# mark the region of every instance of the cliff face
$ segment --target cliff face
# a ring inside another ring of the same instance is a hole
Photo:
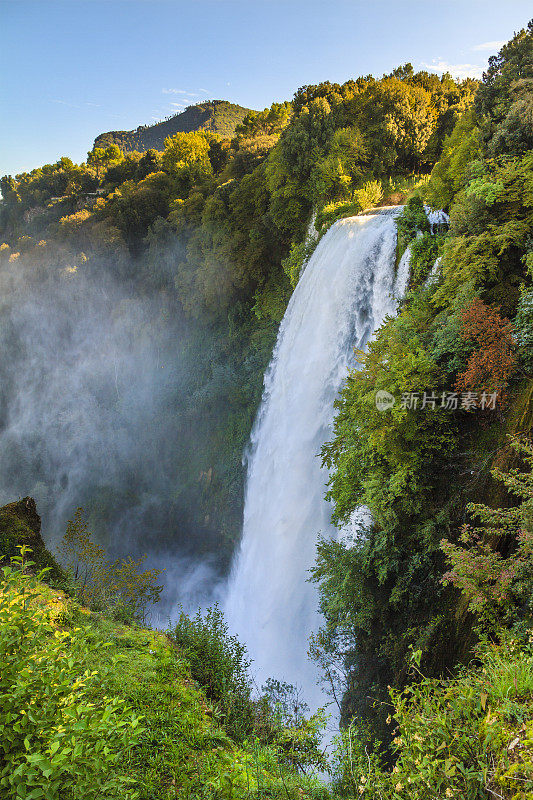
[[[164,140],[178,132],[190,132],[200,130],[207,130],[217,134],[224,138],[233,138],[236,126],[240,124],[250,109],[221,100],[214,100],[187,107],[185,111],[157,124],[149,126],[141,126],[131,131],[110,131],[97,136],[94,143],[94,147],[106,147],[112,144],[116,144],[124,151],[130,151],[134,150],[142,152],[152,148],[158,150],[164,150]]]
[[[23,545],[30,547],[32,551],[30,558],[35,562],[37,569],[50,568],[49,579],[53,582],[60,582],[64,580],[64,573],[54,558],[47,550],[41,534],[41,519],[37,511],[34,499],[29,496],[0,508],[0,561],[19,554],[18,548]]]

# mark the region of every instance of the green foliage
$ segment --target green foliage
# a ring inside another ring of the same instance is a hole
[[[0,735],[2,742],[2,763],[0,767],[0,783],[3,797],[53,800],[60,796],[67,798],[96,798],[105,795],[123,799],[138,796],[130,789],[132,781],[119,766],[127,751],[134,746],[142,731],[138,717],[120,700],[105,695],[95,704],[92,693],[99,680],[98,673],[89,668],[89,647],[81,628],[70,632],[59,630],[48,621],[46,610],[39,605],[38,581],[43,574],[33,577],[27,570],[33,564],[25,559],[29,549],[23,546],[20,557],[13,558],[11,566],[4,567],[0,598],[0,652],[1,670]]]
[[[381,183],[378,181],[368,181],[362,185],[362,187],[354,191],[354,199],[360,206],[362,210],[366,210],[375,206],[380,202],[383,196],[383,191]]]
[[[493,477],[502,481],[512,495],[520,501],[512,507],[494,509],[484,504],[470,503],[467,507],[468,513],[482,525],[474,529],[471,525],[463,525],[459,546],[445,539],[441,543],[450,568],[443,577],[443,583],[452,584],[460,589],[471,611],[480,617],[481,622],[492,630],[519,618],[530,622],[533,611],[531,603],[531,589],[533,585],[533,473],[533,444],[526,439],[513,438],[511,444],[515,451],[520,454],[529,468],[529,472],[522,472],[515,468],[508,472],[492,471]],[[506,559],[497,549],[495,545],[508,541],[513,549]]]
[[[296,769],[303,774],[326,768],[326,761],[321,745],[322,733],[326,720],[322,711],[307,718],[308,709],[295,687],[275,680],[268,680],[259,698],[253,698],[253,686],[245,647],[230,633],[219,606],[213,606],[203,616],[199,611],[193,619],[181,612],[177,623],[170,635],[185,656],[193,677],[201,686],[207,697],[216,704],[218,718],[232,739],[237,742],[253,741],[255,747],[270,748],[284,769]]]
[[[230,635],[222,611],[216,605],[206,611],[204,618],[200,611],[192,619],[181,612],[176,625],[172,632],[172,637],[183,651],[191,668],[191,674],[204,688],[208,697],[217,703],[226,729],[237,741],[241,741],[252,732],[252,723],[251,682],[248,672],[249,662],[246,656],[246,649],[235,636]]]
[[[331,137],[328,154],[324,160],[319,161],[311,178],[313,196],[316,200],[321,199],[333,200],[353,196],[354,189],[362,179],[367,156],[367,152],[362,135],[358,128],[338,128]]]
[[[316,247],[318,237],[312,237],[300,243],[292,243],[288,256],[282,260],[282,265],[285,272],[290,281],[292,287],[295,287],[300,277],[302,269],[314,251]]]
[[[533,691],[533,657],[530,640],[507,639],[497,647],[484,645],[477,650],[478,666],[463,669],[456,678],[440,681],[427,678],[419,671],[420,651],[412,651],[411,684],[402,691],[391,690],[388,723],[395,726],[394,746],[396,761],[392,771],[388,771],[363,732],[350,725],[338,740],[333,762],[333,788],[343,797],[378,797],[385,800],[431,800],[435,798],[459,798],[467,800],[494,796],[526,800],[533,790],[533,726],[532,713]]]
[[[203,133],[178,133],[165,140],[165,150],[162,157],[162,163],[164,170],[174,178],[179,192],[178,196],[187,196],[192,184],[207,178],[212,172],[212,167],[209,158],[209,144],[208,137]]]
[[[160,217],[168,215],[172,183],[170,177],[164,172],[155,172],[138,182],[128,180],[124,182],[110,194],[103,206],[97,209],[98,215],[106,218],[123,233],[125,239],[134,255],[141,252],[143,239],[147,234],[151,225]],[[183,180],[187,179],[184,167]]]
[[[1,797],[65,799],[103,797],[169,800],[179,793],[202,800],[249,800],[266,796],[281,800],[326,800],[330,794],[313,775],[317,765],[325,766],[320,746],[321,718],[280,720],[264,697],[252,704],[254,726],[258,733],[238,748],[221,725],[220,714],[208,701],[203,687],[194,682],[182,652],[162,633],[134,626],[125,627],[103,614],[93,615],[39,581],[45,574],[31,575],[32,563],[17,557],[3,572],[0,595],[0,721],[4,756],[0,769]]]
[[[76,593],[81,602],[94,609],[103,609],[124,621],[138,620],[144,622],[148,608],[159,601],[162,589],[157,583],[161,570],[154,569],[141,571],[146,556],[135,559],[131,557],[110,562],[103,547],[94,542],[82,508],[77,508],[73,519],[68,521],[65,535],[59,546],[60,558],[75,588]]]
[[[362,210],[358,201],[340,201],[329,203],[322,207],[318,212],[316,218],[315,227],[321,234],[328,230],[337,220],[345,217],[357,215]]]
[[[383,196],[383,191],[382,184],[378,181],[367,181],[359,188],[352,191],[350,200],[342,200],[328,203],[320,207],[316,215],[315,228],[319,233],[318,240],[322,237],[327,230],[338,220],[349,216],[354,216],[379,204]],[[314,249],[316,242],[311,241],[311,245]]]
[[[398,240],[397,249],[399,260],[407,247],[416,237],[418,232],[427,233],[430,231],[430,226],[421,197],[419,195],[415,195],[409,199],[401,214],[397,216],[395,220],[398,231]]]
[[[116,144],[112,144],[105,148],[96,147],[87,154],[87,166],[93,168],[95,171],[97,179],[99,179],[103,170],[107,169],[113,165],[118,164],[123,158],[120,148]]]
[[[445,140],[441,157],[432,170],[430,180],[425,192],[426,201],[434,208],[449,210],[455,196],[464,186],[467,166],[478,158],[481,153],[481,145],[479,135],[479,129],[475,115],[472,110],[467,110],[457,122],[451,133]]]
[[[425,282],[434,266],[436,261],[440,254],[442,246],[442,238],[426,233],[412,240],[410,250],[410,285],[413,287],[419,286]]]
[[[531,767],[531,703],[533,688],[531,647],[511,640],[496,650],[489,647],[478,652],[482,667],[464,673],[457,679],[439,683],[423,678],[402,694],[393,693],[394,716],[399,726],[398,735],[395,739],[399,757],[392,778],[399,797],[424,798],[438,796],[479,798],[481,791],[525,799],[533,788],[533,771]]]
[[[531,57],[533,37],[533,20],[502,47],[498,54],[490,57],[489,66],[475,99],[476,110],[483,120],[482,132],[490,155],[502,154],[515,156],[524,154],[533,147],[533,138],[531,122],[533,108],[531,90],[533,78],[533,61]]]
[[[481,191],[459,192],[452,207],[451,236],[445,243],[443,254],[443,283],[437,295],[438,301],[448,305],[460,286],[472,282],[475,286],[482,287],[489,302],[500,305],[504,313],[514,314],[519,297],[519,286],[525,275],[525,264],[529,239],[533,231],[531,170],[533,166],[533,152],[522,157],[510,158],[500,164],[491,162],[481,166],[483,182],[473,184]]]
[[[116,187],[129,180],[137,182],[143,180],[150,174],[161,170],[161,153],[154,149],[149,149],[143,154],[135,151],[126,154],[122,160],[107,169],[105,173],[105,186],[110,185]]]
[[[279,134],[286,126],[289,123],[292,111],[291,105],[288,101],[281,103],[274,103],[269,107],[260,112],[254,111],[249,111],[240,124],[236,128],[235,132],[237,137],[242,137],[245,139],[251,139],[261,135],[269,135]]]
[[[521,361],[525,368],[531,373],[533,370],[533,290],[527,290],[524,288],[521,293],[516,316],[514,320],[514,335],[518,346]]]

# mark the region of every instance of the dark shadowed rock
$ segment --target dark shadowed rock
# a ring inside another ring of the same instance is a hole
[[[25,545],[31,548],[31,560],[35,562],[37,569],[50,568],[47,579],[54,582],[62,582],[65,578],[63,571],[54,558],[46,548],[41,535],[41,519],[38,513],[34,499],[30,497],[26,497],[20,500],[8,504],[0,508],[0,560],[4,562],[8,559],[19,554],[19,547]]]

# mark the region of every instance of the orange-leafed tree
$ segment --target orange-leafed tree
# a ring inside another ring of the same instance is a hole
[[[497,392],[501,401],[510,378],[516,369],[517,363],[516,343],[513,334],[513,325],[509,320],[499,314],[499,308],[487,305],[479,298],[474,298],[470,304],[463,309],[460,315],[460,336],[474,348],[466,364],[466,368],[457,378],[456,387],[459,391],[482,390]]]

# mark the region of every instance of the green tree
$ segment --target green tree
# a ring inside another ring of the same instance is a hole
[[[475,102],[476,110],[483,121],[483,134],[491,154],[511,153],[516,156],[522,154],[533,147],[533,130],[532,126],[533,114],[532,89],[533,83],[533,19],[526,28],[520,31],[502,47],[498,54],[490,57],[488,69],[484,74]]]
[[[100,179],[102,172],[121,161],[123,157],[121,150],[115,143],[105,148],[96,147],[87,154],[87,165],[95,169],[96,177]]]
[[[163,169],[175,180],[179,196],[186,196],[193,184],[204,179],[212,174],[213,170],[209,157],[209,137],[202,132],[184,133],[180,132],[165,140],[165,148],[162,159]]]

